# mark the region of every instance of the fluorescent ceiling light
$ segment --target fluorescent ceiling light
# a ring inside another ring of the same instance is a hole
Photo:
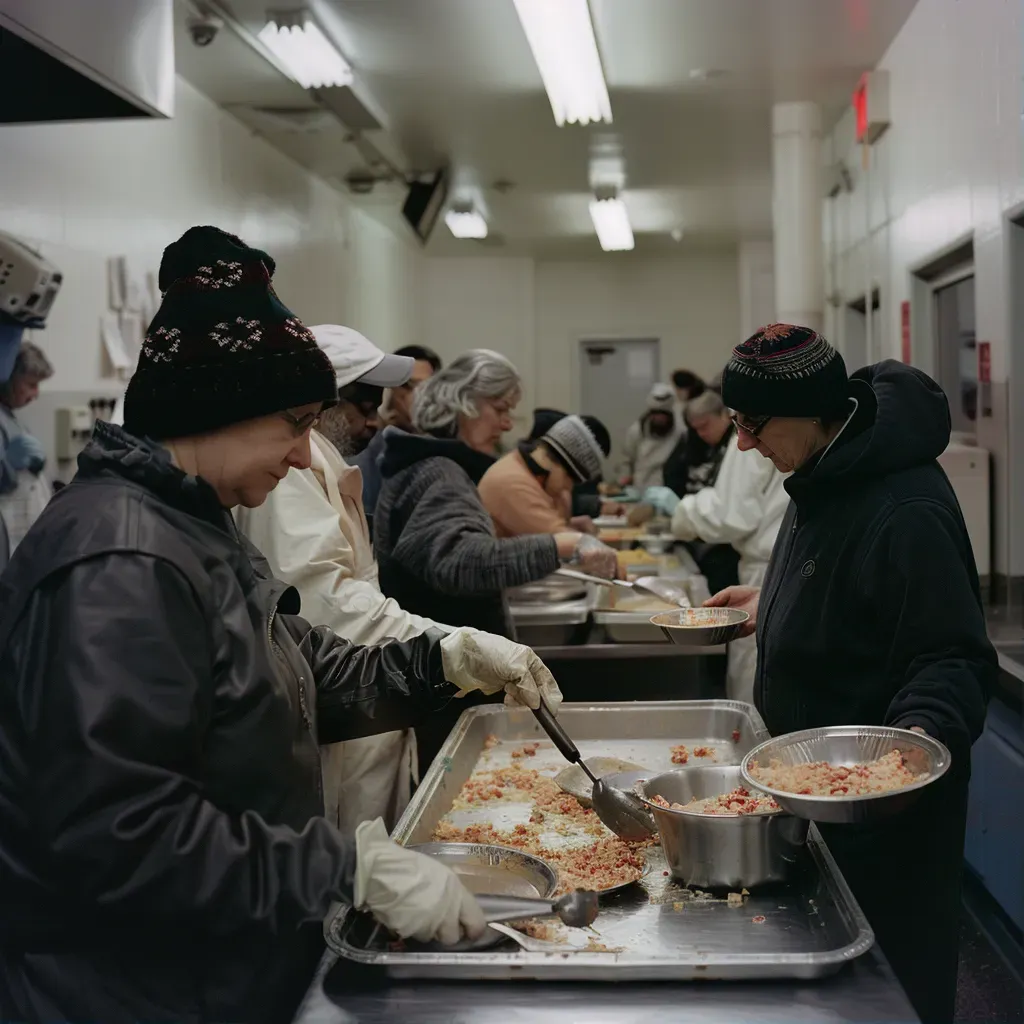
[[[483,239],[487,237],[488,231],[487,223],[482,215],[475,210],[461,211],[451,209],[446,212],[445,221],[452,234],[457,238],[464,239]]]
[[[634,249],[634,237],[630,224],[626,207],[620,197],[601,199],[592,199],[590,203],[590,212],[601,247],[606,251],[625,251]]]
[[[352,68],[305,11],[268,12],[268,22],[259,34],[260,41],[268,48],[287,70],[291,78],[305,89],[316,89],[349,85],[353,82]]]
[[[612,113],[587,0],[513,0],[542,78],[558,126],[567,122],[584,124],[603,121],[611,123]]]

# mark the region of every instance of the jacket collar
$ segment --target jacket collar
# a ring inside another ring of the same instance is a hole
[[[412,435],[390,427],[385,430],[385,451],[381,467],[382,477],[389,478],[412,465],[430,458],[441,457],[451,460],[465,470],[475,485],[495,461],[493,457],[477,451],[457,439],[438,438],[428,435]]]
[[[172,507],[210,523],[228,532],[232,532],[230,516],[222,506],[213,487],[203,478],[187,474],[175,465],[168,450],[151,439],[138,439],[112,423],[100,422],[95,426],[92,438],[78,458],[78,476],[84,480],[108,476],[117,476],[149,491]]]

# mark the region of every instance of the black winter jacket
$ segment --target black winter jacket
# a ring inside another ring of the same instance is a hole
[[[754,696],[768,727],[774,734],[833,724],[888,724],[902,727],[921,726],[963,758],[983,727],[987,698],[998,672],[996,654],[988,641],[971,543],[954,493],[936,458],[949,443],[950,425],[947,399],[936,383],[915,369],[890,361],[858,371],[851,380],[859,410],[829,452],[791,475],[785,485],[793,500],[782,525],[762,589],[758,618],[758,671]]]
[[[885,362],[855,373],[850,388],[859,408],[829,451],[792,475],[785,484],[793,500],[779,534],[761,593],[758,620],[758,668],[754,700],[773,734],[836,724],[887,724],[905,728],[918,726],[948,745],[953,757],[951,770],[899,816],[868,825],[820,825],[821,831],[922,1022],[952,1021],[956,985],[962,865],[971,744],[982,731],[988,697],[998,672],[996,655],[987,637],[972,549],[955,495],[936,459],[949,443],[949,404],[938,385],[922,373],[898,363]],[[906,900],[901,893],[928,893],[927,898]]]
[[[322,818],[318,744],[405,727],[450,700],[454,689],[443,680],[437,633],[377,648],[357,648],[299,619],[296,591],[258,573],[210,486],[175,469],[165,451],[101,423],[79,462],[78,476],[51,503],[17,550],[0,584],[0,1021],[157,1022],[290,1020],[322,950],[321,923],[333,900],[351,898],[355,848]]]

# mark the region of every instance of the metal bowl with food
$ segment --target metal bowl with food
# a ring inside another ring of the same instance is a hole
[[[515,849],[496,845],[461,843],[431,842],[409,847],[440,861],[453,870],[466,887],[475,894],[482,894],[552,899],[558,887],[558,875],[555,868],[542,859]],[[436,944],[415,944],[420,948],[427,949],[442,948],[448,951],[466,951],[487,949],[506,941],[506,937],[489,928],[482,937],[476,940],[465,940],[454,946],[441,947]]]
[[[784,809],[801,818],[828,823],[861,823],[887,817],[900,812],[917,799],[924,788],[945,774],[951,763],[950,751],[941,743],[918,732],[883,726],[854,726],[850,725],[805,730],[770,739],[750,751],[743,760],[741,770],[746,783],[770,794]],[[824,781],[816,784],[806,772],[788,773],[800,781],[793,788],[812,788],[813,792],[801,793],[779,785],[779,776],[785,777],[786,769],[812,765]],[[857,788],[858,782],[861,787],[873,786],[882,787],[875,791],[849,794],[817,792],[827,785],[829,789]],[[852,778],[830,777],[828,769],[850,769],[854,766],[868,766],[868,772],[860,771]],[[771,777],[775,782],[758,780],[757,773],[774,765],[778,766]],[[894,752],[899,752],[899,759],[887,757]],[[881,766],[873,776],[871,767]],[[896,761],[901,762],[903,768],[893,767]]]
[[[671,875],[688,885],[711,889],[726,888],[734,891],[784,881],[796,864],[808,830],[807,822],[779,810],[759,811],[748,813],[709,813],[665,807],[657,798],[670,804],[686,804],[731,793],[744,785],[738,766],[696,766],[657,775],[637,784],[637,793],[653,814]]]
[[[650,619],[651,623],[661,628],[662,632],[669,641],[680,646],[715,646],[735,640],[749,620],[748,613],[737,609],[716,607],[712,608],[690,608],[670,611],[657,614]]]

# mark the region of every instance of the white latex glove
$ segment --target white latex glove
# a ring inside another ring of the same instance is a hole
[[[424,942],[437,941],[452,946],[463,937],[476,938],[483,934],[486,924],[482,910],[474,897],[451,870],[437,860],[398,845],[391,840],[382,819],[360,823],[355,832],[357,854],[354,895],[356,909],[368,911],[385,926],[402,937]]]
[[[584,534],[577,543],[576,548],[570,563],[590,575],[597,576],[607,579],[615,579],[618,574],[618,565],[616,552],[593,536]]]
[[[562,699],[562,695],[551,673],[532,649],[515,643],[503,637],[463,626],[440,641],[444,674],[447,681],[459,687],[462,695],[474,689],[489,695],[504,691],[506,705],[525,705],[532,709],[538,708],[542,699],[552,714],[556,714]]]

